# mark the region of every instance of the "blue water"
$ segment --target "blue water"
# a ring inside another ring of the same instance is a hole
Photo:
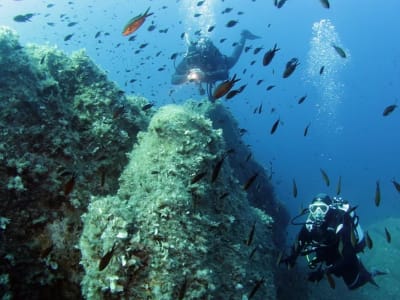
[[[194,32],[216,25],[214,31],[207,33],[224,54],[231,54],[232,43],[238,41],[241,30],[247,29],[263,38],[247,43],[253,49],[243,54],[231,74],[237,73],[241,84],[247,84],[247,89],[230,101],[221,100],[237,119],[240,127],[249,130],[243,140],[250,145],[256,159],[269,171],[272,165],[272,179],[278,199],[286,204],[293,216],[319,192],[335,193],[338,177],[342,175],[342,196],[360,207],[358,211],[364,225],[389,216],[398,217],[400,209],[400,196],[391,183],[392,177],[400,181],[399,140],[400,108],[387,117],[381,116],[385,107],[398,101],[400,97],[400,44],[399,40],[400,28],[397,22],[400,2],[396,0],[379,1],[365,0],[331,1],[331,10],[324,9],[318,0],[310,1],[289,0],[281,9],[274,8],[273,1],[226,0],[222,1],[208,0],[200,7],[196,6],[197,1],[58,1],[22,1],[0,0],[0,24],[12,27],[19,33],[21,43],[35,43],[56,46],[68,53],[85,47],[89,56],[126,92],[144,96],[159,106],[173,102],[180,103],[189,98],[201,99],[194,85],[172,86],[169,82],[174,69],[170,56],[175,52],[184,53],[187,45],[180,35],[186,31],[190,40],[196,40]],[[130,41],[120,33],[130,18],[145,11],[149,6],[153,14],[135,34],[135,41]],[[286,61],[296,56],[301,64],[290,78],[283,79],[282,74]],[[262,67],[262,55],[276,43],[281,49],[268,67]],[[374,206],[375,183],[378,179],[381,185],[382,201],[379,208]],[[12,20],[16,14],[35,13],[30,22],[19,23]],[[330,45],[333,41],[347,52],[347,59],[341,58]],[[332,185],[327,189],[320,173],[320,167],[327,171]],[[300,193],[295,200],[292,195],[292,181],[294,177]],[[281,122],[274,135],[270,135],[270,128],[279,117]],[[224,26],[230,20],[239,20],[238,24],[230,29]],[[253,114],[253,109],[261,104],[263,108],[262,114]],[[300,105],[296,101],[306,93],[308,98]],[[307,137],[302,136],[307,123],[311,123]],[[230,13],[220,14],[227,6],[234,8]],[[264,47],[256,56],[252,52],[255,47]],[[72,32],[74,37],[64,43],[64,37]],[[149,44],[138,53],[134,53],[143,43]],[[322,64],[326,69],[321,77],[318,72]],[[67,23],[75,21],[79,24],[68,28]],[[277,85],[274,89],[266,92],[266,86]],[[154,22],[155,31],[146,30]],[[255,85],[258,79],[265,80],[261,85]],[[199,18],[192,16],[197,12],[203,13]],[[102,34],[96,40],[95,35],[99,30]],[[218,43],[221,38],[228,39],[223,43]],[[47,7],[51,2],[55,6]],[[158,32],[167,29],[166,33]]]

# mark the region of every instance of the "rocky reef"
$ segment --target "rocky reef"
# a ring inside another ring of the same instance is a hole
[[[240,132],[233,118],[221,104],[188,101],[184,106],[169,105],[159,109],[149,108],[147,99],[125,95],[81,50],[68,56],[54,47],[20,44],[16,33],[8,28],[0,27],[0,221],[0,294],[3,299],[185,299],[273,299],[277,298],[275,270],[276,245],[281,243],[288,217],[285,209],[276,201],[265,170],[249,157],[249,150],[241,141]],[[244,184],[256,173],[255,182],[244,189]]]

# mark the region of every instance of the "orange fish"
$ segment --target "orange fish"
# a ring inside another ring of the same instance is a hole
[[[140,14],[132,18],[125,26],[122,32],[123,35],[126,36],[131,34],[134,32],[143,24],[147,17],[153,15],[153,13],[149,13],[150,7],[142,14]]]
[[[236,82],[240,80],[241,79],[236,79],[236,73],[231,80],[226,80],[217,86],[214,91],[212,96],[214,100],[218,99],[222,97],[228,93],[232,88]]]

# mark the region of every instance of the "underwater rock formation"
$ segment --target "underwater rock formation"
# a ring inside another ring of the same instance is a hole
[[[272,218],[260,210],[249,205],[245,192],[233,173],[226,156],[230,155],[225,146],[221,130],[214,130],[210,120],[192,110],[189,105],[183,106],[170,105],[161,108],[152,118],[147,132],[139,133],[138,143],[130,155],[130,161],[120,178],[120,188],[116,196],[93,197],[87,212],[83,217],[84,225],[80,246],[85,274],[82,284],[83,295],[88,299],[244,299],[254,293],[253,299],[276,299],[273,273],[276,253],[271,234]],[[220,172],[216,175],[216,163],[223,161]]]
[[[0,294],[3,298],[26,299],[63,298],[76,299],[80,297],[80,281],[83,269],[79,266],[80,254],[76,247],[81,230],[80,216],[86,208],[91,194],[100,195],[117,192],[119,175],[128,161],[125,153],[130,151],[138,131],[147,128],[149,111],[143,112],[140,107],[148,102],[144,98],[127,97],[112,83],[106,80],[105,73],[96,67],[83,51],[76,52],[70,57],[53,47],[31,45],[23,46],[19,43],[17,34],[9,28],[0,27],[0,217],[3,224],[0,230]]]

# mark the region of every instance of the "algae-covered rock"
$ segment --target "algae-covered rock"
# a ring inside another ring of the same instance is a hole
[[[241,186],[233,174],[226,157],[228,153],[220,130],[213,129],[211,121],[196,113],[188,106],[169,106],[162,107],[153,117],[147,131],[139,134],[138,143],[129,156],[130,160],[120,179],[120,188],[116,197],[93,197],[87,213],[83,216],[84,226],[80,246],[85,274],[82,291],[87,299],[246,299],[252,292],[257,283],[262,283],[254,294],[253,299],[275,299],[275,288],[273,282],[274,263],[272,257],[275,252],[271,236],[272,219],[261,211],[251,207]],[[218,162],[222,162],[222,168],[216,177],[215,167]],[[99,268],[106,256],[108,265],[103,269]],[[113,256],[108,260],[110,252]]]
[[[0,278],[7,278],[9,294],[16,299],[70,298],[75,299],[80,297],[80,279],[82,270],[79,264],[80,254],[75,247],[82,229],[80,216],[86,209],[90,195],[104,195],[117,192],[118,179],[128,160],[125,153],[130,151],[138,132],[147,127],[150,111],[143,112],[140,108],[148,101],[138,97],[128,97],[111,82],[107,81],[106,74],[96,66],[82,50],[68,56],[55,47],[20,44],[16,32],[6,27],[0,27],[0,216],[9,220],[6,229],[0,229]]]

